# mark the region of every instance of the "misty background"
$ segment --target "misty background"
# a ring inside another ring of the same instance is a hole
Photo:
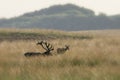
[[[3,18],[0,19],[0,27],[3,28],[34,28],[47,29],[51,29],[68,30],[74,31],[79,30],[96,30],[113,29],[120,29],[120,14],[114,15],[109,16],[104,13],[99,13],[97,16],[94,11],[90,9],[82,7],[72,4],[66,4],[64,5],[58,5],[50,6],[50,7],[39,10],[38,10],[31,12],[26,13],[17,17],[13,17],[9,19]]]

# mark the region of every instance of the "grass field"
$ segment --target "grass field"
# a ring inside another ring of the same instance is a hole
[[[75,31],[70,32],[66,31],[48,30],[41,30],[33,29],[35,30],[29,29],[30,30],[24,29],[26,30],[14,29],[0,29],[0,80],[120,80],[120,30],[112,30],[92,31],[79,31],[75,32]],[[26,58],[24,55],[25,52],[42,52],[44,51],[41,47],[36,45],[36,42],[41,40],[45,40],[49,42],[53,45],[55,49],[52,54],[56,54],[56,50],[58,47],[62,47],[66,44],[70,45],[70,50],[68,51],[64,54],[60,55],[46,56],[47,57],[42,56],[32,57]]]

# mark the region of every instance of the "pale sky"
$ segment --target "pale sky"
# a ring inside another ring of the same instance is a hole
[[[8,18],[21,15],[27,12],[29,12],[42,9],[42,8],[46,8],[52,5],[61,4],[65,4],[69,3],[76,4],[76,5],[90,9],[96,12],[97,13],[102,12],[108,15],[111,15],[120,14],[120,0],[0,0],[0,18]]]

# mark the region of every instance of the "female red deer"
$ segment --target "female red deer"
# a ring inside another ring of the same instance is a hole
[[[38,42],[37,45],[41,45],[43,49],[47,50],[46,51],[42,53],[38,52],[27,52],[24,54],[26,57],[30,56],[28,57],[33,56],[37,56],[41,55],[45,56],[52,55],[51,52],[52,51],[54,50],[53,46],[51,44],[44,41],[40,41],[42,42]]]
[[[65,45],[65,48],[58,48],[57,51],[58,54],[62,54],[66,52],[68,49],[69,51],[69,46],[67,45]]]

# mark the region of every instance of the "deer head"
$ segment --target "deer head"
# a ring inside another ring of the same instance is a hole
[[[68,50],[69,50],[69,45],[65,45],[65,49]]]

